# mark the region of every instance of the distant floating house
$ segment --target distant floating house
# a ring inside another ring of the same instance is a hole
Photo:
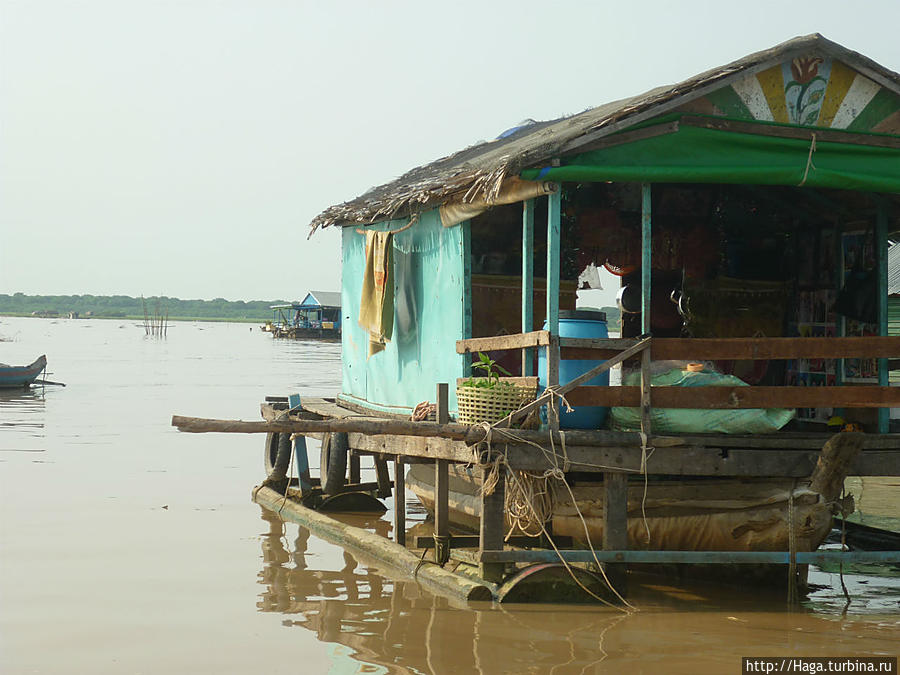
[[[301,302],[272,306],[273,320],[262,327],[264,331],[273,333],[273,337],[305,339],[332,339],[339,340],[341,335],[341,293],[325,291],[309,291]]]

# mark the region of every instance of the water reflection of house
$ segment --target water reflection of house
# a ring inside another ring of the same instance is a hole
[[[300,526],[291,547],[284,521],[265,508],[261,515],[270,528],[262,537],[262,567],[256,580],[262,587],[257,600],[257,611],[283,615],[282,626],[312,631],[319,641],[339,646],[331,652],[334,672],[399,673],[454,672],[481,674],[546,669],[567,659],[573,672],[581,672],[603,658],[603,634],[622,620],[622,614],[576,612],[565,616],[553,614],[559,625],[546,625],[543,613],[522,613],[510,624],[504,614],[485,608],[454,609],[446,599],[425,592],[413,581],[398,581],[385,577],[344,551],[342,567],[326,564],[308,530]],[[386,536],[389,523],[378,520],[368,524],[376,531]]]
[[[273,320],[263,326],[263,330],[273,333],[273,337],[331,339],[340,340],[341,331],[341,296],[340,292],[318,291],[310,291],[301,302],[272,306]]]

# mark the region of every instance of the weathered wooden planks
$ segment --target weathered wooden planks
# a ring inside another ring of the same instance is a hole
[[[900,356],[900,337],[869,336],[864,337],[806,338],[653,338],[653,358],[659,360],[763,360],[809,358],[888,358]],[[562,358],[594,360],[615,354],[636,343],[637,339],[611,338],[561,338]]]
[[[870,336],[865,337],[803,338],[654,338],[653,345],[654,358],[660,360],[763,360],[809,358],[900,358],[900,336]],[[614,355],[636,344],[639,340],[626,338],[559,338],[563,359],[578,359],[593,360]],[[457,353],[499,350],[508,350],[549,345],[548,331],[534,331],[528,333],[462,340],[457,341]]]
[[[546,346],[550,344],[550,335],[548,331],[541,330],[518,334],[489,337],[473,338],[456,341],[456,352],[462,354],[471,352],[520,349],[529,347]]]
[[[828,438],[822,434],[814,437],[786,438],[774,436],[747,438],[722,436],[700,437],[685,437],[685,444],[672,447],[654,446],[656,440],[653,436],[648,441],[654,448],[647,463],[647,472],[652,475],[745,476],[768,476],[809,477],[816,465],[820,450]],[[473,449],[460,442],[438,439],[403,437],[370,437],[360,434],[350,434],[351,445],[364,451],[394,453],[418,457],[441,458],[462,463],[475,461]],[[631,439],[631,444],[598,446],[576,445],[567,439],[566,454],[572,471],[600,472],[611,469],[639,472],[641,465],[641,451],[636,434],[618,434]],[[868,435],[863,438],[864,447],[874,447],[861,453],[851,464],[850,475],[900,475],[900,440],[895,436],[888,438]],[[542,451],[528,444],[508,445],[497,443],[494,448],[505,453],[511,469],[544,471],[555,467],[548,451]],[[574,439],[605,435],[600,432],[566,432],[566,437]],[[564,458],[560,453],[556,460],[559,466],[563,466]],[[557,438],[556,447],[559,453],[561,446]]]

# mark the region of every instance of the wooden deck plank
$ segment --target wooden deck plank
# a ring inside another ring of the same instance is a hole
[[[302,398],[301,402],[304,409],[320,415],[324,417],[337,418],[342,418],[354,416],[358,416],[360,413],[348,409],[337,404],[335,399],[312,397]]]
[[[525,333],[499,336],[463,339],[456,342],[456,352],[460,354],[483,351],[508,350],[549,345],[549,332],[544,330]]]
[[[789,449],[789,437],[781,449],[691,445],[655,448],[650,455],[646,469],[650,475],[739,476],[767,476],[806,477],[811,474],[819,455],[819,451],[829,436],[823,435],[816,438],[795,439],[795,443],[810,446],[806,449]],[[475,460],[473,449],[462,442],[443,439],[411,437],[369,436],[349,433],[351,446],[363,451],[442,459],[468,464]],[[627,446],[580,446],[567,444],[566,453],[572,471],[601,472],[612,469],[638,473],[641,463],[641,450],[638,444]],[[900,442],[894,437],[891,449],[864,450],[851,466],[850,475],[885,476],[900,475]],[[552,457],[547,450],[540,450],[530,445],[508,445],[498,444],[494,447],[506,451],[510,469],[540,471],[553,468]],[[742,439],[727,437],[717,438],[737,443]],[[561,454],[556,457],[560,467],[564,464],[564,458]],[[717,437],[702,438],[705,443],[712,443]],[[869,435],[864,443],[872,445]],[[754,439],[743,439],[748,444]]]
[[[653,359],[664,360],[765,360],[807,358],[897,358],[900,354],[900,336],[869,336],[865,337],[810,338],[653,338]],[[567,359],[580,359],[595,360],[599,357],[621,351],[636,343],[637,339],[613,338],[561,338],[562,358]]]

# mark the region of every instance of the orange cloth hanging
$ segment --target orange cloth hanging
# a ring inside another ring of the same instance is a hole
[[[394,318],[394,304],[392,238],[393,232],[382,232],[367,230],[366,235],[366,263],[361,296],[359,323],[369,334],[368,357],[383,350],[392,337]]]

